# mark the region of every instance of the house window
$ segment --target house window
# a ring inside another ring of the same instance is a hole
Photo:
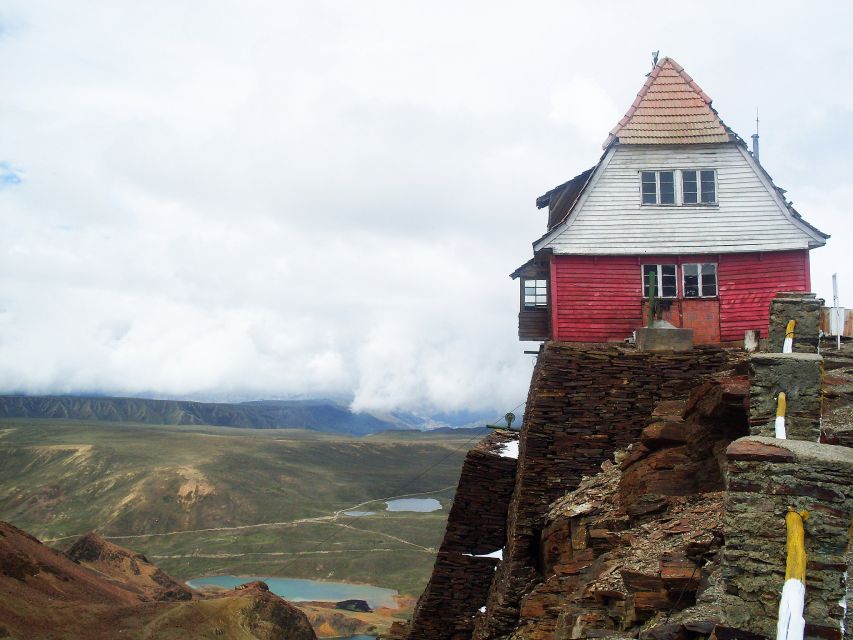
[[[703,263],[701,264],[684,264],[682,268],[683,278],[683,294],[685,298],[714,297],[717,295],[717,268],[716,264],[710,263]]]
[[[680,170],[676,171],[640,171],[641,189],[641,200],[643,205],[712,205],[717,203],[716,170]],[[680,190],[676,190],[677,177],[680,173]]]
[[[543,308],[547,307],[547,280],[541,279],[527,279],[523,281],[524,309],[530,309]]]
[[[714,170],[682,170],[682,203],[686,205],[691,204],[714,204],[717,202],[716,195],[716,176]]]
[[[662,298],[673,298],[677,297],[677,288],[676,265],[670,264],[663,265],[642,265],[643,283],[643,297],[649,298],[650,288],[650,274],[655,273],[655,296]]]
[[[642,203],[653,205],[673,205],[676,203],[675,194],[675,175],[673,171],[641,171],[641,181]]]

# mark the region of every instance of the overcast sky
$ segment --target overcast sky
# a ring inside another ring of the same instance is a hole
[[[535,209],[534,198],[597,162],[607,133],[628,108],[651,67],[651,50],[676,58],[713,99],[724,121],[746,139],[753,132],[756,107],[761,115],[762,162],[806,219],[834,237],[812,255],[813,287],[830,296],[830,275],[839,271],[843,303],[853,307],[853,230],[848,209],[853,199],[853,56],[851,3],[757,2],[377,2],[0,0],[0,391],[145,393],[196,398],[256,398],[353,394],[356,409],[509,409],[525,398],[532,362],[516,338],[517,284],[506,276],[531,255],[531,242],[544,231],[545,213]]]

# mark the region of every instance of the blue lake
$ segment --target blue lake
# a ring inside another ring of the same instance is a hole
[[[442,509],[441,503],[437,500],[433,498],[405,498],[386,501],[387,510],[397,512],[405,511],[416,512],[430,512]]]
[[[225,576],[210,576],[194,579],[187,582],[188,586],[195,588],[214,586],[230,589],[248,582],[260,580],[264,581],[273,593],[293,602],[308,601],[338,602],[349,599],[358,599],[365,600],[371,608],[396,606],[392,596],[397,595],[396,590],[382,588],[370,585],[359,585],[335,582],[287,578],[223,575]],[[368,639],[373,636],[363,636]]]

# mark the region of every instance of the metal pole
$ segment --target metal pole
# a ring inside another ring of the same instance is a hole
[[[840,351],[841,341],[841,334],[843,331],[843,320],[838,310],[839,306],[837,283],[837,275],[835,272],[832,276],[833,290],[833,315],[835,315],[837,336],[837,350]]]

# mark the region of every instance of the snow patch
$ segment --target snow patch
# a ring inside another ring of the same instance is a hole
[[[516,440],[510,442],[504,443],[500,449],[498,450],[498,454],[502,457],[507,458],[518,459],[519,453],[519,442]]]
[[[499,560],[503,560],[503,552],[502,548],[487,554],[469,554],[471,553],[462,554],[470,557],[487,558],[495,558]]]

